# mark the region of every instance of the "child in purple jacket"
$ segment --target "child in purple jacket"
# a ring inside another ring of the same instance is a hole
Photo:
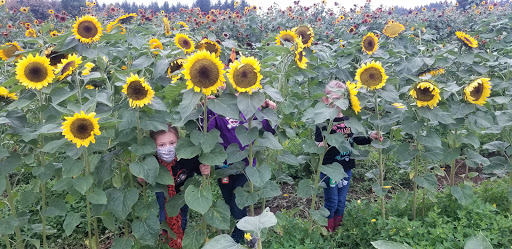
[[[226,149],[231,144],[238,144],[240,150],[244,150],[248,145],[243,146],[236,135],[235,131],[238,126],[243,125],[249,121],[241,113],[241,119],[234,119],[227,117],[223,117],[208,109],[207,114],[208,126],[207,130],[216,129],[220,131],[220,136],[222,139],[221,145]],[[243,173],[238,173],[227,177],[218,179],[218,184],[225,202],[229,206],[231,214],[235,220],[239,220],[246,216],[247,216],[247,206],[240,210],[235,201],[235,189],[239,187],[243,187],[248,180]],[[240,242],[244,236],[244,232],[235,226],[231,236],[236,242]],[[274,134],[275,130],[267,120],[262,120],[262,128],[266,131],[270,132]],[[275,109],[277,104],[267,99],[261,106],[263,108],[268,108]],[[226,163],[222,166],[216,166],[216,168],[226,168],[230,166]],[[246,157],[243,161],[247,167],[250,163]],[[252,166],[256,166],[256,157],[254,159]],[[213,96],[209,98],[214,98]]]

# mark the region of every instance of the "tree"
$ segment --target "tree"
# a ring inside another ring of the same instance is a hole
[[[165,1],[161,8],[161,10],[165,11],[166,13],[170,12],[170,10],[169,3],[166,1]]]
[[[204,12],[208,12],[211,8],[211,1],[209,0],[196,0],[196,1],[193,5],[193,7],[198,7]]]
[[[61,7],[73,18],[76,16],[80,16],[81,14],[81,9],[79,8],[86,6],[86,0],[61,0]]]

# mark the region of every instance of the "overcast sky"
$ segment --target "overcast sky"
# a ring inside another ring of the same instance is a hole
[[[441,0],[372,0],[371,4],[373,9],[381,5],[386,6],[393,6],[397,5],[402,6],[407,8],[411,8],[425,4],[437,2]],[[258,6],[266,9],[275,2],[278,2],[281,8],[292,5],[294,0],[246,0],[249,4]],[[346,7],[350,7],[354,4],[361,5],[365,3],[365,0],[337,0],[337,2]],[[300,0],[301,5],[306,6],[312,5],[315,3],[320,3],[322,0]],[[172,6],[173,3],[180,2],[184,4],[189,4],[194,2],[196,0],[167,0]],[[123,0],[97,0],[101,3],[119,3],[123,2]],[[162,5],[166,0],[148,0],[143,1],[146,5],[151,2],[155,1]],[[334,0],[327,0],[327,4],[330,8],[334,6]],[[216,0],[211,0],[212,4],[218,1]],[[129,0],[128,0],[129,3],[134,2]],[[453,2],[453,0],[449,0],[449,2]],[[138,3],[140,1],[135,1]]]

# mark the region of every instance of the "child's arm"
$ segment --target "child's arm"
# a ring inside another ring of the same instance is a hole
[[[264,130],[273,134],[275,134],[275,127],[272,127],[269,121],[265,119],[263,120],[262,121],[262,127]],[[261,106],[263,108],[269,108],[275,110],[276,106],[276,104],[272,101],[268,99],[267,98]]]
[[[371,133],[370,136],[357,136],[353,137],[354,144],[355,143],[359,145],[365,145],[369,144],[374,140],[379,139],[381,142],[383,139],[382,134],[379,135],[378,132],[375,131]]]

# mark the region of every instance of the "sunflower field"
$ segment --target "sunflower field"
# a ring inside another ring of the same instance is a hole
[[[349,9],[336,3],[331,9],[324,0],[307,7],[297,2],[287,8],[242,7],[237,1],[231,9],[182,9],[174,14],[145,9],[130,14],[115,6],[100,7],[96,2],[84,2],[80,17],[48,8],[48,20],[35,19],[28,6],[9,10],[4,0],[0,2],[0,30],[3,39],[0,51],[0,248],[168,248],[160,239],[161,228],[154,193],[174,184],[173,176],[155,160],[155,143],[149,136],[150,131],[166,130],[168,122],[180,128],[181,136],[176,148],[177,158],[195,158],[212,167],[212,175],[188,179],[181,193],[166,200],[166,213],[176,215],[186,203],[190,208],[188,225],[182,241],[185,248],[512,248],[512,8],[507,1],[482,1],[444,2],[441,8],[421,8],[402,13],[393,8],[371,7],[371,0]],[[329,212],[324,208],[321,173],[340,180],[345,175],[339,163],[321,165],[328,147],[315,144],[315,126],[328,127],[322,135],[324,143],[342,150],[348,148],[357,165],[342,226],[332,234],[325,229]],[[249,207],[248,216],[235,222],[219,191],[216,180],[239,172],[246,174],[249,183],[235,190],[238,207]],[[237,127],[236,136],[246,149],[222,145],[219,129],[207,130],[208,122],[202,122],[208,111],[233,120],[247,119],[246,125]],[[383,139],[353,149],[342,134],[329,134],[339,110],[351,119],[344,121],[354,134],[366,136],[375,130]],[[325,86],[334,79],[347,86],[329,106],[322,102]],[[228,236],[235,226],[246,232],[241,245]],[[265,119],[275,128],[275,134],[260,129]],[[263,108],[274,102],[277,108]],[[228,168],[213,169],[228,163]]]

